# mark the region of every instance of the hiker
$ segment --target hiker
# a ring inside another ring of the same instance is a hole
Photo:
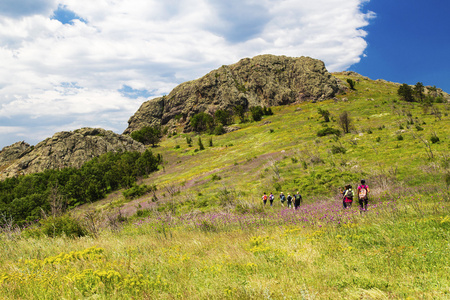
[[[302,197],[299,193],[299,191],[297,191],[297,192],[294,196],[295,200],[294,201],[294,207],[296,211],[299,207],[302,201]]]
[[[288,208],[291,208],[292,206],[292,195],[291,197],[290,193],[288,193],[287,200],[287,204]]]
[[[343,205],[344,209],[348,207],[349,209],[352,205],[353,199],[353,191],[351,185],[346,185],[345,188],[343,195]]]
[[[361,184],[362,185],[358,186],[358,199],[360,208],[360,212],[365,211],[367,211],[368,199],[368,195],[370,191],[368,186],[365,184],[365,180],[363,179],[361,180]]]
[[[274,196],[272,192],[271,192],[269,196],[270,206],[273,206]]]
[[[264,191],[263,197],[262,195],[263,204],[266,205],[268,197]]]
[[[283,193],[282,191],[280,194],[280,201],[282,206],[284,207],[284,203],[286,200],[286,198],[284,194]]]

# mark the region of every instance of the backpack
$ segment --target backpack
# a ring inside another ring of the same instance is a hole
[[[359,193],[358,198],[361,200],[366,200],[367,198],[367,187],[365,186],[360,186],[359,189]]]
[[[267,200],[267,195],[264,195],[263,198],[263,200]]]
[[[350,189],[346,191],[344,196],[349,199],[353,199],[353,191]]]

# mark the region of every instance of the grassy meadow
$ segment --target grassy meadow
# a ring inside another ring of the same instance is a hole
[[[119,192],[110,194],[107,198],[69,212],[71,219],[78,219],[87,234],[76,238],[68,236],[47,237],[37,223],[27,228],[5,227],[0,235],[0,299],[450,299],[450,124],[448,103],[435,103],[431,106],[399,101],[396,84],[343,74],[334,74],[344,82],[348,77],[356,81],[356,89],[331,100],[272,108],[274,115],[264,117],[262,121],[237,124],[238,130],[219,136],[179,133],[163,139],[152,151],[164,155],[164,167],[138,183],[156,186],[157,190],[132,200],[126,198]],[[363,177],[371,189],[368,211],[360,212],[356,200],[351,209],[343,209],[338,189],[347,184],[357,185]],[[349,113],[353,125],[349,134],[320,136],[316,134],[328,126],[340,130],[337,120],[344,111]],[[303,196],[303,203],[298,211],[280,205],[279,192],[293,193],[298,190]],[[276,197],[273,207],[261,205],[262,192],[273,192]],[[325,123],[317,108],[330,111],[331,122]],[[199,136],[206,150],[197,150]],[[193,138],[191,147],[186,142],[186,136]]]

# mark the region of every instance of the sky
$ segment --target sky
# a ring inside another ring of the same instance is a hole
[[[235,63],[243,58],[264,54],[284,55],[293,57],[308,56],[322,60],[330,72],[352,70],[370,78],[412,84],[420,82],[450,91],[450,40],[448,36],[450,25],[446,19],[450,4],[441,0],[345,0],[163,0],[0,0],[0,149],[19,141],[34,145],[60,131],[69,131],[84,127],[99,127],[119,133],[126,129],[128,120],[146,100],[167,94],[178,84],[198,78],[220,66]]]

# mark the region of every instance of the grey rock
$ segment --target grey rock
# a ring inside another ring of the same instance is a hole
[[[322,61],[306,57],[294,58],[283,56],[261,55],[253,58],[245,58],[235,64],[221,67],[196,80],[183,83],[174,88],[167,96],[152,99],[142,104],[138,110],[128,121],[129,125],[123,134],[129,134],[146,126],[162,125],[167,126],[171,120],[176,118],[186,131],[190,131],[189,122],[191,117],[200,112],[214,114],[218,109],[232,111],[234,107],[241,105],[246,108],[256,106],[273,106],[313,100],[317,101],[332,98],[339,92],[340,87],[335,78],[326,69]]]
[[[26,174],[41,172],[47,169],[59,169],[67,167],[72,167],[79,168],[87,161],[108,152],[127,151],[137,151],[141,152],[145,151],[145,146],[128,136],[121,135],[107,130],[96,128],[83,128],[70,132],[65,131],[56,133],[50,138],[48,138],[32,147],[25,143],[21,144],[17,143],[4,148],[0,153],[0,170],[0,178],[5,179],[3,178]]]

